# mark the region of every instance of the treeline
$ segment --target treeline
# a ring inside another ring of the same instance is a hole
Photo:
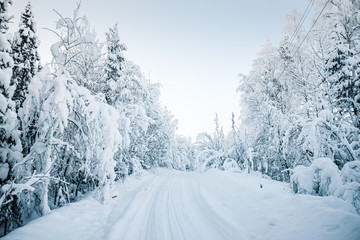
[[[8,14],[8,9],[12,4],[12,0],[0,1],[0,169],[0,224],[5,233],[24,224],[27,220],[46,213],[50,210],[71,202],[90,191],[95,190],[100,200],[107,201],[111,187],[116,180],[123,179],[132,174],[156,167],[166,167],[183,170],[193,168],[189,160],[191,156],[191,144],[189,140],[175,135],[177,124],[172,114],[159,103],[159,84],[153,83],[143,77],[138,67],[123,56],[126,47],[120,40],[117,26],[111,27],[106,34],[106,44],[99,42],[93,29],[85,16],[79,16],[79,4],[71,17],[65,17],[58,13],[59,18],[55,29],[48,29],[60,38],[51,48],[53,60],[50,66],[41,66],[38,51],[39,40],[36,34],[36,26],[30,3],[26,5],[25,10],[21,15],[19,29],[10,37],[8,25],[11,18]]]
[[[237,90],[240,96],[241,110],[240,114],[241,124],[233,124],[229,136],[225,136],[217,122],[214,134],[200,134],[197,143],[198,147],[197,162],[203,169],[215,167],[221,169],[232,167],[235,163],[242,169],[261,172],[276,180],[291,182],[295,192],[319,195],[333,194],[347,199],[360,211],[360,62],[360,2],[356,0],[309,1],[314,10],[313,17],[306,31],[301,15],[295,11],[287,16],[288,24],[285,29],[285,36],[278,47],[274,47],[268,42],[261,51],[258,58],[254,62],[252,70],[248,75],[240,75],[240,83]],[[292,177],[294,167],[299,166],[309,166],[315,163],[311,168],[295,168],[296,175]],[[341,192],[335,192],[334,185],[342,188]],[[344,182],[331,185],[333,180]],[[305,189],[305,182],[312,186]]]

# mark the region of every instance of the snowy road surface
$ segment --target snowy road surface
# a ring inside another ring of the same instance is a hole
[[[8,235],[3,239],[32,240],[42,240],[56,239],[63,240],[80,239],[131,240],[146,239],[163,240],[182,239],[186,240],[255,239],[342,239],[360,239],[360,216],[355,214],[353,208],[342,200],[331,197],[322,198],[313,196],[295,195],[289,190],[287,184],[273,181],[252,175],[229,172],[210,171],[203,174],[161,170],[155,174],[147,174],[139,179],[133,178],[116,187],[117,197],[106,204],[101,204],[92,197],[88,197],[76,203],[70,204],[32,222]]]

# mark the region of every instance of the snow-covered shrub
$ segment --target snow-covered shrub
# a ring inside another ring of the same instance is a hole
[[[226,158],[221,167],[221,170],[227,171],[230,170],[238,170],[239,168],[239,167],[237,163],[234,159],[228,158]]]
[[[204,172],[208,170],[213,168],[217,169],[221,169],[223,163],[225,159],[224,153],[216,151],[209,149],[201,151],[197,154],[196,161],[198,168],[201,172]]]
[[[290,183],[295,193],[308,194],[323,196],[334,195],[337,189],[341,187],[342,183],[339,170],[332,160],[327,158],[318,158],[308,167],[302,165],[298,166],[293,169],[293,173],[290,178]]]
[[[346,201],[353,205],[356,211],[360,214],[360,183],[358,182],[348,182],[343,185],[336,191],[335,196],[341,198]]]
[[[309,167],[301,165],[294,168],[293,173],[290,179],[290,183],[295,193],[325,196],[333,195],[346,201],[353,205],[356,211],[360,214],[360,161],[354,161],[346,163],[341,171],[339,171],[337,166],[331,159],[325,158],[316,159]]]
[[[355,182],[356,182],[360,183],[360,161],[358,160],[356,161],[354,161],[346,163],[341,171],[341,176],[344,183]]]
[[[198,134],[196,143],[195,144],[196,155],[195,162],[196,168],[198,168],[201,172],[205,172],[209,169],[214,168],[222,170],[227,169],[235,164],[238,169],[238,163],[232,158],[234,145],[226,141],[223,131],[223,128],[219,126],[218,117],[216,113],[215,122],[215,130],[212,135],[205,132]]]
[[[360,213],[360,161],[353,161],[345,164],[341,172],[341,174],[342,180],[344,185],[336,191],[335,196],[339,197],[352,204],[355,208],[358,213]]]

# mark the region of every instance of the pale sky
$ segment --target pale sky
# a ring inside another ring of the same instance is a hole
[[[231,125],[231,113],[234,112],[237,118],[239,114],[239,97],[236,92],[239,73],[247,74],[250,70],[253,61],[268,37],[275,46],[283,37],[283,29],[287,23],[285,16],[295,9],[302,14],[308,4],[307,0],[170,0],[83,0],[80,15],[87,15],[90,24],[95,27],[99,40],[104,41],[104,33],[117,22],[121,39],[129,49],[124,53],[126,58],[133,61],[140,66],[143,73],[150,77],[151,81],[161,83],[161,103],[173,112],[179,123],[178,133],[187,136],[191,136],[194,141],[197,133],[204,131],[213,132],[215,112],[219,115],[220,123],[224,126],[224,130],[228,130]],[[76,4],[76,0],[32,0],[33,8],[37,25],[37,33],[41,42],[39,51],[43,63],[51,61],[50,46],[57,41],[56,36],[43,28],[50,28],[55,29],[55,23],[58,18],[52,9],[56,10],[65,16],[71,16]],[[11,29],[17,28],[20,14],[29,0],[15,0],[10,12],[15,15],[14,23]]]

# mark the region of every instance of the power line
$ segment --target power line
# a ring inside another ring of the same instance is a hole
[[[329,4],[330,0],[328,0],[322,9],[317,17],[314,21],[314,22],[309,30],[300,44],[294,53],[291,57],[292,59],[295,56],[300,49],[302,45],[305,41],[308,36],[317,22],[320,17],[327,6]],[[279,80],[287,68],[289,66],[287,65],[283,70],[279,76],[278,78]]]
[[[291,44],[295,38],[297,35],[297,34],[301,28],[301,27],[305,21],[305,18],[306,20],[308,13],[309,15],[310,10],[312,7],[315,0],[311,0],[307,6],[307,7],[302,16],[297,26],[296,27],[294,32],[289,41]]]
[[[311,0],[307,6],[300,20],[295,29],[295,30],[292,35],[290,39],[289,38],[289,43],[291,44],[297,35],[297,34],[301,28],[301,27],[305,21],[305,18],[306,20],[308,13],[311,11],[309,11],[313,5],[313,4],[315,0]],[[287,68],[284,68],[279,77],[280,78],[285,70]],[[279,61],[280,63],[280,60]]]
[[[326,7],[330,1],[331,0],[328,0],[322,9],[320,13],[316,19],[315,20],[311,27],[302,41],[296,50],[292,57],[294,57],[299,50],[302,45],[308,36],[309,34],[312,30],[318,20],[322,14]]]

